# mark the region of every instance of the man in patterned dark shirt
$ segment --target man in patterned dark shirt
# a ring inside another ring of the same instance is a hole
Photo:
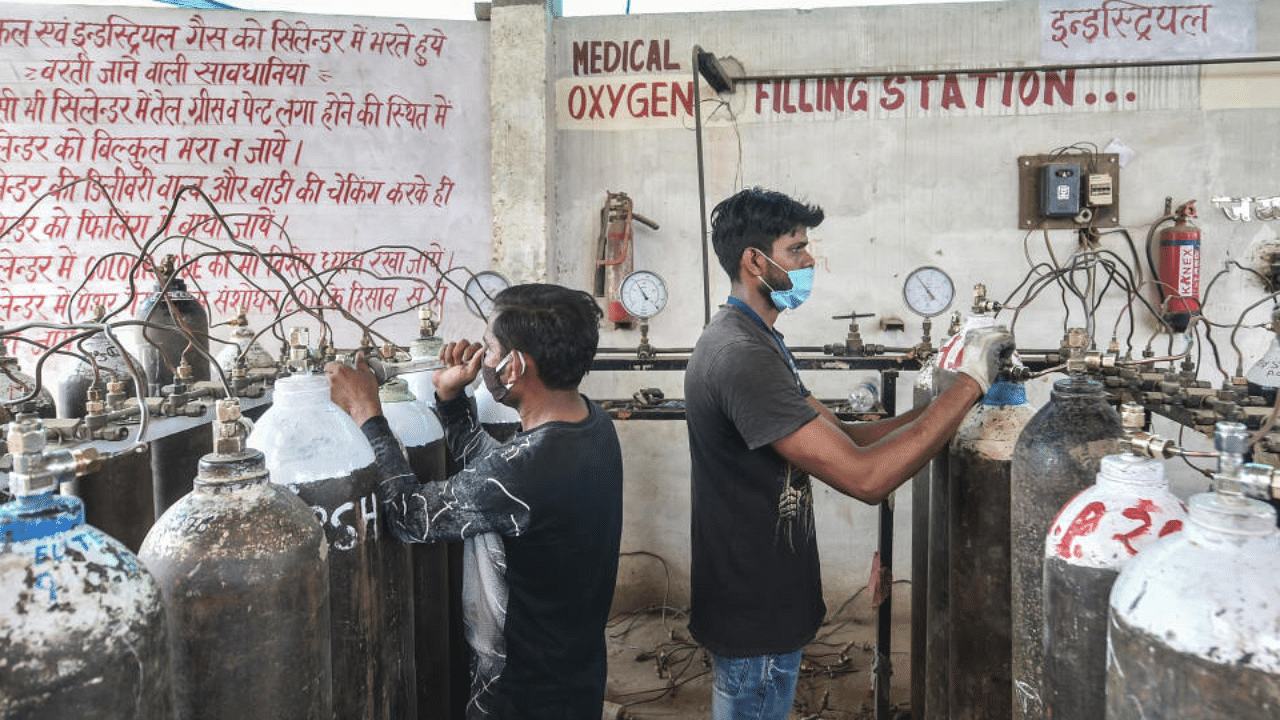
[[[404,542],[464,542],[464,611],[468,641],[473,648],[472,689],[467,718],[532,718],[597,720],[601,716],[607,665],[604,629],[615,586],[622,518],[622,464],[620,446],[610,417],[577,390],[596,352],[601,311],[589,294],[554,285],[530,284],[510,287],[498,295],[481,344],[463,340],[445,345],[440,356],[446,367],[435,372],[436,404],[450,450],[463,469],[446,480],[420,483],[409,467],[381,411],[374,378],[362,361],[354,368],[332,362],[327,368],[333,400],[351,414],[375,449],[381,477],[379,495],[391,531]],[[463,389],[480,374],[496,399],[520,411],[522,430],[501,444],[483,430]]]

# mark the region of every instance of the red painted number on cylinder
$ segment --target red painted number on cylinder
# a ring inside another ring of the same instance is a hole
[[[1147,499],[1141,499],[1136,506],[1126,509],[1121,513],[1124,517],[1140,521],[1140,525],[1136,528],[1127,533],[1114,535],[1113,539],[1119,540],[1123,544],[1130,555],[1136,555],[1138,551],[1131,545],[1131,540],[1145,535],[1152,525],[1151,512],[1158,509],[1153,502]]]
[[[1070,524],[1056,548],[1056,552],[1062,557],[1070,560],[1073,552],[1072,543],[1075,539],[1092,533],[1097,530],[1098,526],[1106,511],[1105,505],[1098,500],[1087,505]],[[1078,558],[1083,553],[1077,546],[1074,550],[1074,556]]]

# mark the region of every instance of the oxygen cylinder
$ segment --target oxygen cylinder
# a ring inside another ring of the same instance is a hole
[[[607,300],[607,318],[615,323],[631,323],[634,319],[626,310],[619,298],[622,280],[633,271],[633,255],[632,200],[624,193],[608,192],[606,202],[601,211],[600,257],[597,262],[598,268],[597,284],[603,287],[603,294]]]
[[[247,308],[241,308],[235,316],[225,323],[231,328],[228,339],[232,344],[224,346],[215,356],[216,363],[225,375],[230,375],[238,360],[242,358],[247,368],[273,368],[277,363],[255,338],[255,333],[248,325]]]
[[[428,657],[424,658],[423,645],[417,645],[418,676],[425,682],[419,687],[419,720],[446,720],[464,714],[469,694],[469,649],[465,640],[461,607],[462,543],[414,545],[416,624],[417,643],[426,643]],[[428,308],[424,306],[419,309],[420,327],[419,337],[408,348],[413,359],[434,359],[439,357],[444,342],[435,335],[436,325]],[[433,371],[419,371],[403,375],[409,389],[436,423]],[[427,473],[415,466],[420,478],[447,477],[458,470],[442,436],[440,447],[441,458],[435,458],[431,449],[427,451]],[[424,612],[432,614],[424,633],[422,624]],[[464,391],[474,403],[474,390],[468,385]],[[424,707],[424,693],[432,700]],[[434,470],[436,462],[443,464]]]
[[[924,640],[922,687],[918,693],[913,686],[913,694],[923,694],[923,718],[949,718],[950,690],[950,648],[952,628],[950,594],[950,483],[951,479],[950,452],[939,452],[913,483],[913,506],[917,502],[915,485],[919,485],[924,497],[920,501],[919,508],[928,510],[924,519],[925,533],[913,537],[913,564],[917,544],[923,547],[921,559],[927,579],[920,589],[923,595]],[[965,317],[962,325],[960,313],[953,315],[949,336],[943,340],[928,369],[922,372],[913,391],[917,405],[930,403],[937,393],[937,366],[951,354],[958,351],[967,330],[995,325],[994,318],[983,315]],[[917,601],[913,591],[913,608]]]
[[[449,634],[450,610],[448,549],[447,544],[412,544],[415,645],[418,697],[418,719],[423,720],[447,719],[450,702],[451,651]],[[393,432],[403,445],[409,462],[421,483],[446,479],[447,450],[440,421],[425,403],[419,402],[409,390],[405,379],[395,378],[378,389],[383,411]]]
[[[994,383],[981,401],[967,414],[950,445],[949,599],[951,612],[949,653],[950,717],[955,720],[1007,720],[1011,715],[1011,614],[1010,465],[1015,443],[1037,410],[1027,402],[1025,385],[1003,379]]]
[[[206,310],[187,290],[185,283],[175,275],[172,258],[167,258],[157,272],[160,281],[139,307],[138,318],[151,324],[134,330],[136,346],[135,355],[142,361],[149,383],[147,394],[153,397],[163,396],[163,387],[178,382],[186,384],[209,379],[208,342],[208,320]],[[201,458],[213,450],[207,426],[198,426],[166,436],[154,439],[151,443],[154,511],[157,515],[190,491]],[[189,377],[176,378],[174,370],[185,360],[190,369]],[[192,348],[193,343],[206,352]]]
[[[129,364],[133,363],[138,370],[142,369],[141,364],[103,332],[95,332],[75,344],[71,349],[86,356],[58,384],[58,418],[80,418],[86,414],[86,402],[89,389],[93,387],[105,393],[109,382],[113,380],[120,382],[119,391],[131,396],[136,395],[136,385]]]
[[[479,382],[475,387],[474,394],[477,410],[477,415],[482,426],[488,433],[500,442],[505,442],[521,429],[520,417],[518,411],[495,400],[483,382]]]
[[[1159,234],[1159,284],[1164,300],[1164,318],[1176,332],[1185,332],[1192,316],[1200,312],[1199,294],[1200,289],[1201,239],[1200,230],[1187,219],[1196,217],[1195,201],[1190,201],[1178,207],[1174,214],[1174,226],[1162,229]]]
[[[1047,534],[1043,548],[1045,558],[1043,591],[1044,653],[1043,697],[1047,715],[1055,720],[1096,720],[1104,717],[1107,656],[1106,641],[1108,598],[1117,575],[1134,557],[1159,538],[1181,531],[1186,517],[1182,504],[1169,490],[1160,461],[1129,454],[1105,456],[1101,461],[1096,484],[1077,495],[1062,508]]]
[[[28,396],[37,386],[33,377],[22,372],[18,359],[8,354],[5,343],[0,341],[0,402],[5,402],[4,412],[0,412],[0,422],[7,422],[14,412],[12,401]],[[41,418],[53,418],[57,415],[55,403],[51,393],[41,386],[35,395],[29,402],[35,415]]]
[[[1280,574],[1280,538],[1274,509],[1265,503],[1227,491],[1238,468],[1215,475],[1215,491],[1191,496],[1185,530],[1149,545],[1121,571],[1110,594],[1105,716],[1110,720],[1157,718],[1169,720],[1236,720],[1280,717]],[[1244,425],[1232,424],[1244,435]]]
[[[332,700],[328,551],[324,533],[311,509],[295,494],[270,482],[263,453],[243,447],[243,434],[236,434],[240,407],[233,401],[222,401],[218,406],[219,424],[233,428],[218,441],[234,443],[202,458],[192,491],[169,508],[146,536],[140,557],[159,582],[171,623],[176,716],[183,720],[263,717],[302,720],[333,717]]]
[[[1031,418],[1016,442],[1011,467],[1012,619],[1013,718],[1023,720],[1045,718],[1042,689],[1043,661],[1043,573],[1045,536],[1056,513],[1070,498],[1094,482],[1102,457],[1116,453],[1123,431],[1118,413],[1108,405],[1102,383],[1078,375],[1055,381],[1049,402]]]
[[[210,379],[208,356],[208,316],[203,306],[187,289],[184,281],[176,276],[172,258],[167,258],[157,270],[158,280],[153,290],[143,301],[139,307],[137,318],[158,327],[144,326],[135,331],[137,346],[136,356],[142,360],[149,381],[148,396],[161,396],[163,386],[174,383],[174,371],[184,360],[192,368],[191,380],[197,381]]]
[[[401,377],[394,377],[379,388],[379,396],[383,412],[393,432],[404,447],[408,460],[422,482],[444,479],[445,450],[443,429],[439,420],[409,389],[407,380]]]
[[[0,716],[10,720],[45,720],[49,718],[126,718],[141,720],[169,720],[172,716],[172,688],[167,628],[161,594],[155,580],[122,543],[85,523],[81,500],[52,492],[60,481],[89,468],[83,457],[67,450],[46,451],[43,425],[33,415],[23,414],[10,423],[7,444],[14,465],[9,477],[14,500],[0,507],[0,587],[6,588],[0,600]]]
[[[155,517],[150,445],[144,444],[128,452],[114,455],[96,472],[64,485],[61,492],[79,497],[84,503],[85,521],[124,543],[133,552],[137,552]],[[58,384],[58,416],[71,419],[85,417],[91,408],[98,413],[111,409],[103,398],[113,394],[125,397],[135,394],[136,386],[124,351],[103,333],[94,333],[77,344],[74,349],[92,358],[93,362],[82,361]]]
[[[248,446],[263,452],[272,482],[290,487],[311,508],[322,524],[328,543],[334,717],[364,720],[395,720],[415,716],[412,577],[408,546],[393,538],[380,516],[381,507],[377,495],[378,474],[372,448],[352,419],[330,400],[328,381],[323,374],[302,373],[276,380],[272,407],[262,415],[248,439]]]
[[[1248,386],[1248,392],[1252,395],[1261,395],[1266,404],[1274,405],[1276,399],[1277,387],[1280,387],[1280,306],[1272,310],[1270,326],[1273,336],[1266,352],[1246,371],[1245,376]]]

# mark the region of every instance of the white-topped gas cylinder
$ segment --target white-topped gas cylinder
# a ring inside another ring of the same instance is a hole
[[[416,700],[412,621],[413,601],[409,548],[389,533],[377,493],[379,477],[372,447],[350,416],[332,401],[325,374],[301,373],[276,380],[272,405],[256,423],[247,444],[264,454],[271,481],[292,488],[313,510],[323,526],[329,546],[333,699],[334,717],[385,720],[415,716]]]
[[[1085,489],[1063,506],[1051,525],[1044,544],[1044,655],[1043,698],[1049,715],[1057,720],[1092,720],[1103,717],[1105,705],[1107,612],[1111,588],[1121,569],[1155,540],[1183,530],[1187,514],[1180,500],[1170,492],[1161,461],[1132,454],[1104,455],[1094,485]]]
[[[1120,572],[1110,595],[1105,716],[1110,720],[1134,720],[1157,717],[1167,720],[1236,720],[1280,717],[1280,546],[1275,510],[1268,504],[1239,494],[1251,467],[1239,464],[1250,436],[1242,423],[1219,423],[1214,441],[1219,453],[1219,471],[1214,477],[1215,491],[1191,496],[1185,530],[1149,545]]]

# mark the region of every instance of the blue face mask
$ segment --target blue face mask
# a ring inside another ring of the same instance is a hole
[[[760,279],[771,292],[770,297],[775,307],[780,311],[798,308],[807,300],[812,291],[814,276],[814,268],[810,267],[786,272],[791,282],[791,288],[787,290],[774,290],[761,275]],[[764,258],[780,269],[784,269],[765,254]]]

